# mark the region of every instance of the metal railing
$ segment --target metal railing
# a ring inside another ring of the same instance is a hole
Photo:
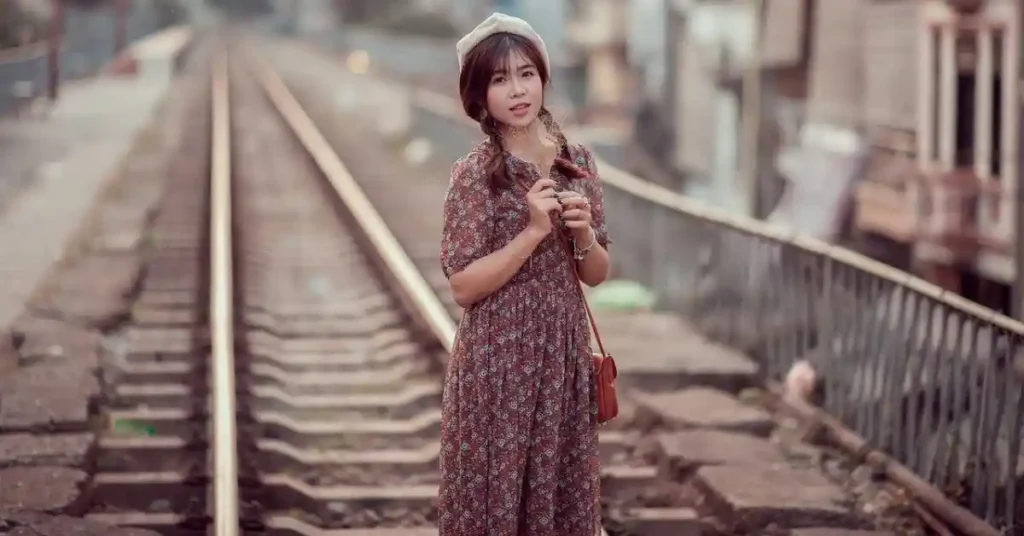
[[[46,56],[47,52],[45,44],[36,44],[16,49],[0,55],[0,116],[27,104],[31,100],[43,95],[46,90],[47,71]]]
[[[116,20],[114,7],[104,7],[89,9],[66,7],[64,17],[64,31],[59,59],[61,82],[90,76],[100,70],[114,58],[116,43]],[[5,53],[0,52],[0,116],[5,115],[32,100],[46,95],[48,79],[46,42]],[[166,0],[154,0],[143,2],[133,2],[126,23],[126,38],[128,43],[178,22],[177,12],[160,3]]]
[[[1024,393],[1012,367],[1021,347],[1024,325],[849,250],[774,229],[764,223],[710,211],[657,186],[644,183],[615,169],[603,169],[607,213],[614,219],[616,267],[619,274],[655,288],[664,307],[686,315],[709,338],[746,351],[758,361],[766,379],[780,380],[797,360],[807,360],[815,369],[823,384],[822,408],[854,431],[996,527],[1015,527],[1019,489],[1021,420]]]

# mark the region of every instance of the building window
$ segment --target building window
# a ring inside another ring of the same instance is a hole
[[[1000,68],[1002,57],[1002,31],[986,34],[963,31],[957,38],[957,62],[955,128],[955,168],[966,168],[986,169],[988,177],[998,180],[1001,172],[1000,159],[1001,148],[1000,137],[1002,118],[1002,77]],[[985,66],[978,63],[981,40],[986,38],[991,40],[991,60]],[[976,166],[981,141],[986,144],[988,155],[985,168]],[[985,124],[989,125],[985,130],[984,141],[978,129]],[[981,91],[988,93],[982,98]]]

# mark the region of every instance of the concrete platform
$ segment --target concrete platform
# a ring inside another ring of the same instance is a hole
[[[0,266],[0,280],[5,281],[0,293],[0,326],[7,325],[20,311],[22,304],[52,264],[59,259],[71,235],[83,220],[97,197],[121,163],[136,136],[152,118],[169,85],[169,81],[144,78],[129,80],[101,78],[93,82],[65,86],[61,99],[48,118],[29,121],[0,120],[0,247],[4,252],[4,261]]]
[[[104,330],[113,327],[127,311],[126,301],[136,278],[141,229],[159,193],[169,144],[179,134],[181,119],[187,114],[188,88],[173,83],[164,70],[117,78],[103,77],[64,86],[60,100],[48,115],[26,120],[0,120],[0,244],[5,256],[0,268],[0,444],[0,533],[22,536],[155,536],[153,531],[118,528],[82,517],[91,505],[86,491],[94,460],[95,426],[92,409],[100,393]],[[165,54],[175,53],[169,37],[162,45]],[[156,45],[148,48],[148,61],[156,62]]]

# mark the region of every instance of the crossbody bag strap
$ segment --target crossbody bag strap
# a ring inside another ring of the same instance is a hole
[[[595,320],[587,299],[580,279],[573,252],[573,247],[570,239],[563,236],[562,241],[566,255],[568,269],[573,280],[575,280],[578,293],[582,302],[592,329],[599,349],[602,356],[607,359],[608,355],[605,349]]]
[[[582,281],[580,280],[571,240],[567,236],[562,239],[565,247],[567,262],[572,278],[576,280],[579,294],[583,304],[600,352],[603,357],[607,358],[608,356],[603,344],[597,325],[585,294]],[[596,230],[593,230],[596,241]],[[587,164],[589,169],[589,158]]]

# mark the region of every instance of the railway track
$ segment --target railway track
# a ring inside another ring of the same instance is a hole
[[[210,443],[208,398],[213,389],[210,379],[209,270],[210,243],[206,216],[210,210],[209,185],[213,117],[209,112],[212,95],[208,77],[198,76],[179,89],[189,94],[182,142],[176,149],[179,155],[166,170],[161,194],[144,234],[143,260],[129,320],[109,344],[106,392],[101,410],[102,432],[98,440],[95,470],[89,492],[91,518],[115,524],[149,528],[170,534],[198,534],[211,522],[207,493],[211,464],[207,456]],[[197,54],[197,62],[207,62],[212,50],[206,45]]]
[[[415,328],[403,296],[414,294],[416,282],[400,274],[374,244],[390,232],[372,218],[373,206],[361,201],[338,159],[318,148],[311,130],[275,86],[256,83],[264,80],[246,75],[238,61],[234,75],[233,105],[237,217],[240,303],[247,390],[247,407],[255,428],[241,436],[252,440],[260,486],[253,497],[242,497],[260,503],[269,528],[309,533],[316,529],[428,527],[434,522],[441,395],[441,333],[429,338]],[[325,177],[323,168],[335,170]]]
[[[440,296],[442,282],[424,266],[436,264],[436,237],[409,205],[444,188],[432,182],[396,187],[396,168],[393,163],[372,172],[368,157],[338,148],[339,119],[285,85],[285,76],[241,49],[209,45],[196,52],[193,61],[209,63],[210,71],[189,112],[188,134],[170,171],[156,217],[150,222],[144,263],[131,318],[121,336],[120,358],[101,411],[105,432],[98,445],[88,517],[118,525],[152,529],[164,535],[359,535],[428,536],[436,533],[437,464],[442,370],[453,336],[457,307]],[[708,534],[707,516],[697,517],[706,492],[667,481],[639,440],[659,427],[624,419],[600,433],[608,529],[614,534]],[[367,175],[358,182],[343,160]]]
[[[102,408],[107,431],[99,442],[96,473],[92,479],[90,518],[172,534],[362,534],[361,528],[398,536],[434,533],[442,366],[453,331],[451,320],[399,247],[340,162],[285,91],[260,77],[261,64],[222,48],[211,52],[208,91],[197,98],[187,137],[148,232],[151,240],[132,320],[122,337],[128,347]]]

